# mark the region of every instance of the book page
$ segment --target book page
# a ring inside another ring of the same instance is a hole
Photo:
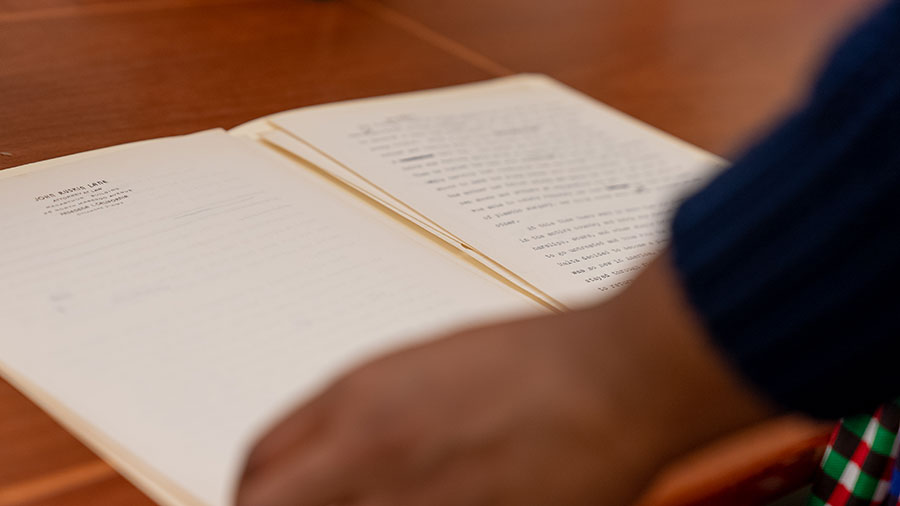
[[[41,401],[78,433],[83,425],[102,435],[106,446],[139,461],[126,467],[164,477],[176,491],[160,497],[182,497],[186,503],[229,505],[247,448],[272,420],[344,369],[389,348],[490,319],[539,310],[533,302],[462,263],[310,173],[304,173],[260,147],[215,131],[162,140],[54,165],[50,170],[15,171],[0,179],[0,232],[5,240],[0,259],[0,363],[8,376],[43,393]],[[67,412],[80,421],[68,423]]]
[[[259,140],[265,143],[279,148],[297,157],[304,162],[305,168],[313,170],[317,169],[328,168],[325,172],[337,178],[342,183],[383,205],[443,240],[452,244],[458,244],[461,240],[450,235],[427,218],[400,201],[384,193],[356,174],[345,169],[317,151],[294,137],[280,130],[275,130],[259,136]]]
[[[301,165],[304,169],[330,175],[336,183],[345,187],[351,192],[357,192],[360,197],[394,215],[399,219],[407,221],[458,251],[527,295],[554,309],[561,309],[554,300],[520,277],[492,259],[467,246],[463,240],[450,234],[430,220],[405,204],[385,193],[365,180],[298,139],[280,130],[275,130],[258,136],[257,140],[274,147],[289,156],[291,160]],[[229,131],[229,135],[235,135],[234,131]]]
[[[271,123],[325,154],[381,191],[411,207],[476,250],[504,266],[567,307],[592,302],[624,286],[667,243],[669,218],[678,202],[724,164],[720,159],[649,127],[545,77],[525,75],[451,88],[307,108],[272,116]]]

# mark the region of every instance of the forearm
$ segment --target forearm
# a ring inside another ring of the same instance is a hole
[[[668,255],[664,254],[639,275],[629,287],[609,301],[585,311],[593,321],[593,334],[578,333],[584,357],[592,362],[587,368],[596,372],[597,391],[616,396],[621,405],[625,429],[640,435],[639,441],[646,446],[646,455],[654,454],[662,462],[695,446],[772,415],[775,409],[747,385],[714,347],[686,299]]]
[[[900,120],[900,3],[893,0],[850,36],[835,53],[807,101],[787,121],[681,206],[673,221],[671,252],[691,305],[702,317],[703,325],[739,373],[782,407],[828,419],[870,410],[900,394],[895,368],[900,352],[897,286],[900,280]]]

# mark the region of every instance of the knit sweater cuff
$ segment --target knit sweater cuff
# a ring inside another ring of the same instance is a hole
[[[686,201],[677,212],[673,224],[672,251],[686,293],[716,345],[748,381],[781,406],[828,418],[860,412],[900,394],[900,376],[896,375],[900,349],[900,170],[900,35],[900,2],[891,2],[845,42],[832,59],[808,103],[776,131],[698,193]]]

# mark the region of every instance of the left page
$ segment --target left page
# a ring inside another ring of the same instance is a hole
[[[4,239],[0,262],[0,370],[12,379],[79,435],[104,450],[157,500],[173,503],[228,505],[248,446],[273,419],[346,368],[388,348],[493,318],[540,310],[532,302],[335,188],[314,174],[303,172],[262,148],[218,131],[143,143],[131,148],[76,159],[44,170],[0,173],[0,233]]]

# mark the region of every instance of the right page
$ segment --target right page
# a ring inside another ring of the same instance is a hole
[[[523,75],[439,90],[313,107],[276,115],[271,123],[334,161],[332,165],[365,181],[371,188],[405,204],[469,247],[515,273],[564,308],[591,302],[622,287],[666,244],[671,213],[684,196],[725,165],[721,159],[624,115],[545,76]]]

